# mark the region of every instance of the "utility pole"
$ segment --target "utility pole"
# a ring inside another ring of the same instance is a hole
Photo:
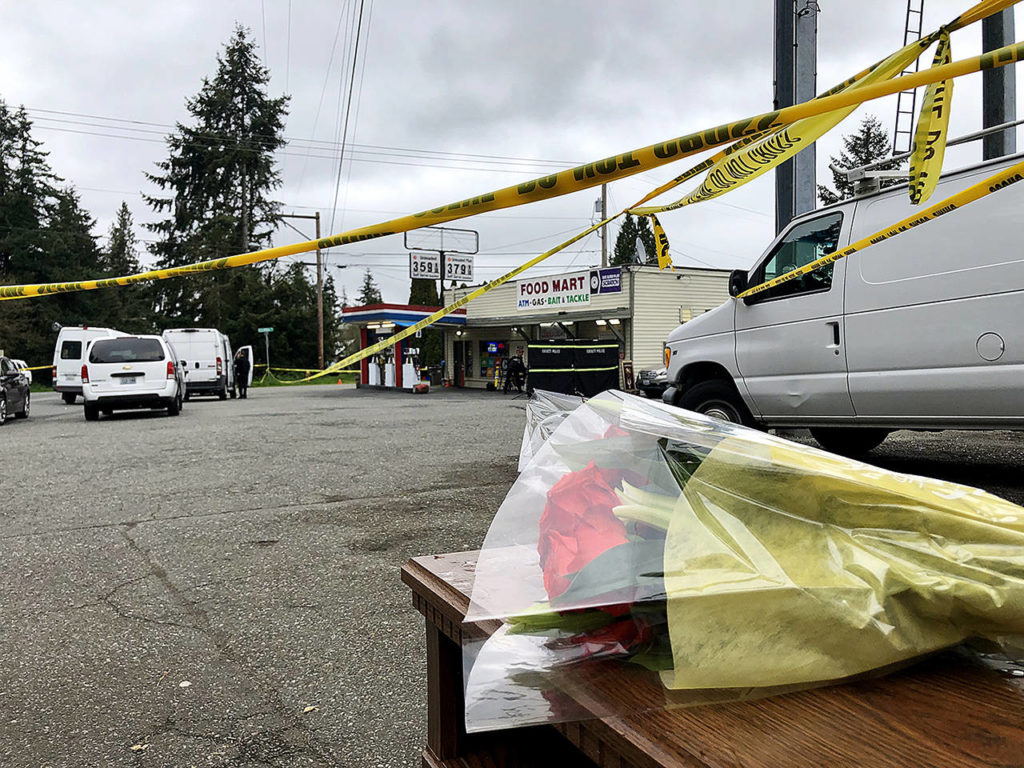
[[[604,221],[607,217],[607,183],[601,184],[601,197],[595,201],[594,208],[594,212],[599,221]],[[608,267],[607,248],[607,225],[603,225],[598,231],[598,235],[601,241],[602,246],[601,250],[602,254],[601,261],[601,267]]]
[[[779,109],[812,99],[815,95],[816,83],[816,46],[818,3],[813,0],[775,0],[774,84],[775,91],[774,108]],[[815,155],[813,146],[803,150],[794,158],[780,165],[775,171],[776,185],[776,232],[781,231],[795,215],[814,209],[816,192]]]
[[[1016,120],[1015,99],[1015,72],[1013,67],[1001,67],[983,71],[982,79],[983,101],[983,128],[987,128]],[[982,19],[982,48],[986,51],[1011,44],[1014,40],[1014,10],[1009,8]],[[1016,126],[983,137],[983,159],[988,160],[1016,153]]]
[[[321,248],[317,247],[316,252],[317,301],[318,335],[318,365],[321,371],[325,368],[324,349],[323,293],[322,260]],[[320,211],[316,211],[315,215],[287,214],[280,214],[282,219],[306,219],[315,221],[315,239],[319,242],[321,235]],[[285,221],[284,224],[305,238],[305,233]]]
[[[796,104],[812,100],[816,94],[816,48],[818,3],[811,0],[801,0],[796,11],[795,37],[794,86]],[[816,145],[812,144],[795,155],[793,160],[795,181],[793,189],[794,200],[793,211],[795,216],[814,210],[816,198]]]

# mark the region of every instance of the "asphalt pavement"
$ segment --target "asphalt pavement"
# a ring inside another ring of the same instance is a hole
[[[426,738],[423,622],[399,577],[399,568],[411,556],[478,548],[497,507],[514,480],[526,401],[492,393],[443,390],[419,396],[320,386],[251,390],[247,401],[192,400],[178,417],[129,412],[87,424],[80,405],[66,407],[53,393],[35,394],[31,418],[0,427],[4,458],[0,464],[0,763],[5,768],[115,766],[416,766]],[[1024,504],[1024,433],[897,433],[870,457],[887,468],[974,484]]]

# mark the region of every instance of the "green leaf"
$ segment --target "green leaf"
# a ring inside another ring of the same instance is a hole
[[[663,564],[664,540],[637,540],[618,545],[604,552],[575,574],[568,589],[552,601],[552,607],[575,605],[596,606],[599,598],[609,598],[609,605],[633,601],[638,592],[643,600],[664,599]]]

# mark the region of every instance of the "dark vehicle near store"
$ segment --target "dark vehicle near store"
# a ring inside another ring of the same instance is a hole
[[[649,398],[660,398],[668,386],[667,369],[665,368],[650,370],[643,370],[639,372],[637,379],[637,388]]]
[[[29,414],[30,402],[30,388],[28,378],[12,360],[6,357],[0,357],[0,425],[4,424],[12,415],[18,418],[27,418]]]

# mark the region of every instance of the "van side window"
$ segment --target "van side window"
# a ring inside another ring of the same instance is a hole
[[[835,251],[838,245],[843,214],[836,212],[801,224],[790,230],[768,258],[756,271],[750,284],[756,285],[780,276]],[[769,289],[755,296],[759,300],[830,290],[832,282],[833,265],[829,264],[814,271]]]
[[[66,340],[62,342],[60,353],[60,359],[65,360],[77,360],[82,358],[82,341],[78,340]]]

